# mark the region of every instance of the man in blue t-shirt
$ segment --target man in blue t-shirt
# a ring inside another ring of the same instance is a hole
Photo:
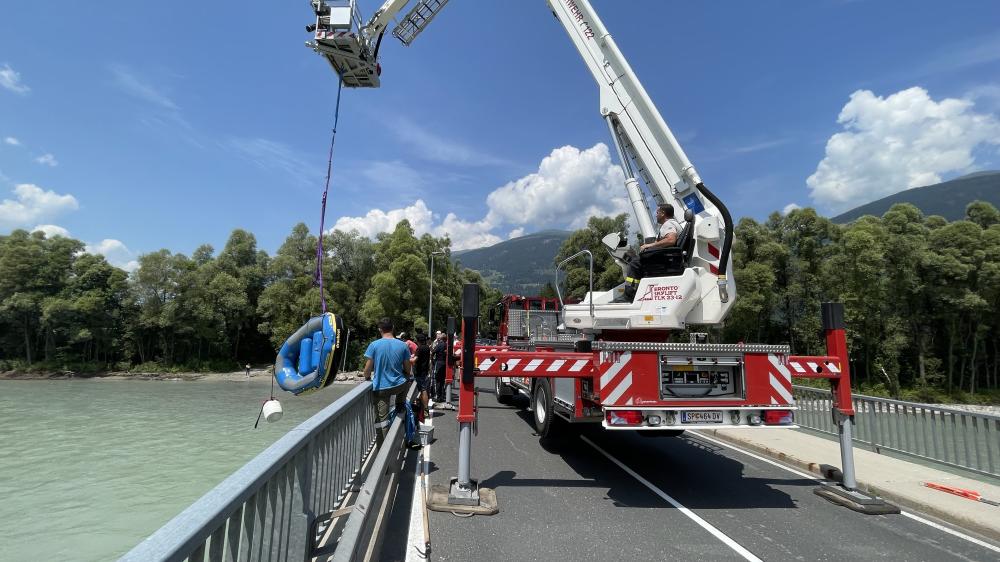
[[[374,368],[374,377],[372,388],[374,396],[378,446],[382,443],[391,423],[389,402],[394,402],[397,413],[403,411],[405,399],[405,387],[411,366],[409,349],[407,345],[393,336],[393,322],[388,318],[382,318],[377,324],[381,337],[370,344],[364,353],[366,360],[363,373],[366,380],[371,380]]]

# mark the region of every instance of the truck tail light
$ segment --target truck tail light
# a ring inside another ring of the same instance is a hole
[[[643,416],[641,411],[633,410],[611,410],[606,413],[606,420],[609,425],[621,426],[630,425],[641,425],[643,421]]]
[[[793,423],[793,412],[790,410],[765,410],[763,420],[765,425],[789,425]]]

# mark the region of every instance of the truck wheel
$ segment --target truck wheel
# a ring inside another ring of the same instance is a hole
[[[552,392],[549,380],[545,379],[541,379],[536,382],[531,403],[532,408],[534,425],[540,438],[545,438],[550,436],[554,433],[553,427],[556,422],[553,406]]]
[[[500,377],[495,377],[495,397],[500,404],[507,405],[511,404],[513,402],[514,394],[514,390],[509,385],[502,383]]]

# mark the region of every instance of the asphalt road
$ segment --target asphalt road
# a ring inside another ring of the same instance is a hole
[[[473,440],[472,475],[497,492],[500,514],[460,518],[448,513],[430,512],[431,559],[443,561],[496,560],[742,560],[998,560],[1000,553],[902,515],[868,516],[836,506],[813,494],[816,482],[744,453],[693,435],[674,438],[645,438],[629,432],[609,432],[599,428],[564,425],[559,437],[541,441],[534,433],[526,398],[516,403],[520,408],[499,405],[485,387],[481,391],[479,433]],[[435,442],[430,448],[432,483],[443,484],[457,473],[457,424],[450,410],[434,416]],[[410,491],[401,489],[397,503],[407,507],[394,512],[383,554],[385,560],[415,559],[413,547],[405,543]],[[412,474],[415,463],[411,460],[404,470]]]

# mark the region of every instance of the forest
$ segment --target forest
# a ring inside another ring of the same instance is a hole
[[[788,344],[795,355],[824,353],[819,311],[821,301],[844,302],[855,387],[864,392],[924,401],[1000,401],[1000,214],[990,203],[975,202],[967,206],[965,220],[948,221],[939,216],[925,216],[913,205],[897,204],[880,217],[866,216],[846,225],[836,224],[808,208],[773,214],[763,222],[743,217],[734,230],[734,270],[739,296],[724,326],[709,330],[712,340]],[[18,229],[0,240],[0,371],[146,372],[236,370],[244,363],[268,364],[285,337],[320,310],[320,289],[315,280],[316,236],[299,223],[273,257],[258,248],[253,233],[235,229],[220,252],[205,244],[188,256],[165,249],[143,255],[132,274],[110,265],[102,256],[85,253],[81,241]],[[460,316],[461,286],[469,281],[481,285],[484,312],[502,296],[476,273],[451,260],[451,240],[416,234],[405,220],[373,241],[358,234],[335,231],[325,235],[324,295],[331,311],[342,316],[351,330],[347,369],[357,368],[365,344],[376,336],[374,322],[383,315],[395,319],[398,331],[426,330],[431,260],[434,255],[433,330],[444,327],[447,316]],[[609,232],[626,230],[626,215],[594,218],[564,242],[556,262],[586,247],[595,251],[595,290],[609,289],[621,282],[621,271],[601,248],[600,237]],[[568,267],[564,280],[569,296],[582,297],[588,282],[585,262]],[[482,314],[483,333],[491,331],[487,314]]]
[[[303,223],[296,226],[273,257],[258,248],[253,233],[235,229],[220,253],[203,244],[189,256],[164,249],[140,256],[138,268],[130,274],[109,264],[103,256],[84,253],[83,242],[60,236],[48,238],[41,232],[15,231],[0,239],[0,371],[146,372],[233,371],[248,362],[259,366],[273,362],[275,352],[288,335],[321,310],[320,289],[315,280],[317,239]],[[392,233],[383,233],[374,241],[354,233],[335,231],[324,236],[323,284],[328,310],[342,316],[350,333],[346,369],[356,369],[365,345],[376,335],[375,322],[384,315],[394,319],[397,331],[428,330],[431,253],[435,253],[433,293],[434,330],[443,328],[449,315],[458,317],[462,284],[481,283],[485,302],[499,299],[499,294],[485,285],[477,272],[452,264],[448,238],[416,237],[410,224],[403,220]]]

